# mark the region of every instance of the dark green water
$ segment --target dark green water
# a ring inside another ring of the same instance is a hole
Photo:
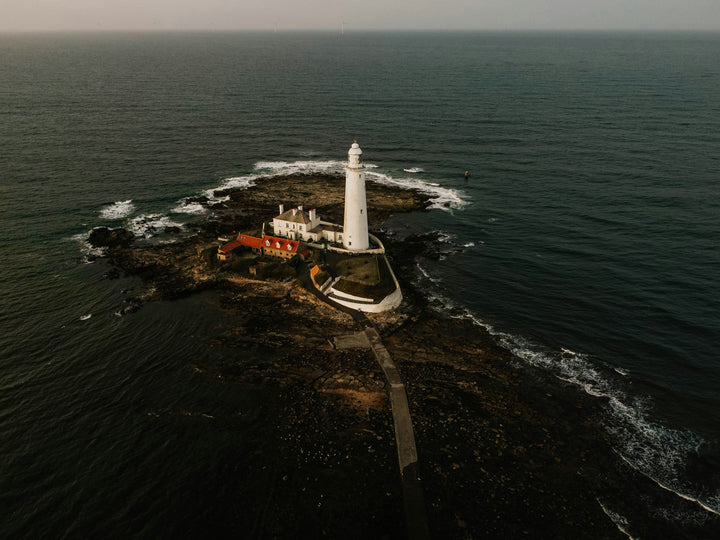
[[[439,197],[432,213],[393,219],[388,228],[397,235],[440,229],[446,234],[449,255],[442,261],[419,261],[417,279],[442,308],[455,307],[494,331],[519,356],[608,399],[606,425],[622,442],[617,451],[664,485],[707,506],[696,515],[672,518],[702,521],[704,512],[720,512],[720,362],[716,346],[719,334],[720,140],[720,36],[713,34],[360,34],[356,35],[150,34],[0,36],[0,244],[2,287],[0,315],[0,509],[12,519],[1,520],[0,536],[102,534],[116,527],[147,535],[198,530],[222,516],[224,453],[246,451],[241,429],[217,429],[201,418],[219,410],[252,411],[257,405],[252,395],[225,394],[187,367],[193,361],[223,354],[204,345],[222,317],[205,297],[146,306],[138,313],[118,318],[124,290],[141,284],[103,280],[100,265],[83,263],[83,238],[94,225],[126,226],[149,236],[166,225],[198,218],[180,200],[227,183],[243,185],[259,175],[305,170],[340,170],[351,141],[361,141],[371,180],[419,186]],[[190,503],[176,495],[190,484],[205,498],[194,518],[185,518]],[[156,421],[189,415],[194,421],[180,429],[178,420]]]

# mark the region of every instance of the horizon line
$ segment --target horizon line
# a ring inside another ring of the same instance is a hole
[[[603,29],[591,28],[499,28],[440,29],[436,28],[355,28],[349,30],[345,27],[344,34],[361,33],[443,33],[449,34],[470,33],[720,33],[720,28],[712,29],[684,28],[607,28]],[[179,33],[310,33],[341,34],[340,30],[334,27],[312,28],[281,28],[269,27],[256,29],[244,28],[229,28],[225,29],[209,28],[136,28],[103,29],[93,28],[61,29],[0,29],[0,34],[84,34],[159,33],[164,34]]]

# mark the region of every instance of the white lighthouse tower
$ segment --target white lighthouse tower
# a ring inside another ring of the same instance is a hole
[[[345,204],[343,239],[344,248],[354,251],[369,249],[369,242],[366,202],[365,177],[361,160],[362,152],[358,143],[354,141],[348,153],[348,164],[345,169],[346,173]]]

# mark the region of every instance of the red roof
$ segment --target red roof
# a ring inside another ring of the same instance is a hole
[[[276,249],[292,253],[296,252],[299,245],[299,241],[292,240],[271,236],[265,235],[262,240],[262,247],[266,249]]]
[[[253,248],[260,249],[262,244],[262,239],[246,235],[239,234],[236,240],[234,240],[220,247],[219,251],[226,254],[231,251],[241,246],[245,246]]]
[[[240,246],[239,242],[235,240],[226,244],[219,248],[219,252],[225,253],[226,254]]]
[[[241,245],[247,246],[253,248],[260,249],[262,244],[262,239],[260,238],[239,234],[236,241],[240,242],[240,246]]]

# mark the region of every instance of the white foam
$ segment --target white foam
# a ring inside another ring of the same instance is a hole
[[[89,264],[94,261],[88,259],[88,257],[101,257],[105,256],[107,249],[104,247],[94,247],[88,240],[90,231],[79,233],[70,237],[69,240],[77,242],[80,244],[80,249],[85,258],[85,262]]]
[[[425,278],[432,282],[436,284],[441,282],[443,280],[440,278],[435,278],[430,275],[430,274],[420,263],[416,262],[416,266]]]
[[[143,214],[130,220],[128,224],[128,229],[138,237],[149,238],[163,232],[166,227],[182,227],[182,224],[173,221],[167,216],[160,214]]]
[[[600,506],[603,511],[614,524],[615,524],[619,531],[626,535],[626,536],[632,540],[635,538],[628,531],[629,523],[627,519],[623,516],[619,514],[608,509],[600,500],[596,498],[596,500]]]
[[[649,407],[649,397],[629,397],[590,361],[587,356],[564,349],[560,355],[540,350],[523,338],[497,332],[515,355],[529,364],[551,370],[558,378],[581,388],[589,395],[607,399],[609,417],[605,427],[614,437],[619,455],[635,468],[662,487],[685,499],[694,501],[707,511],[717,514],[720,510],[720,493],[710,494],[706,496],[690,495],[695,489],[682,478],[682,471],[687,460],[703,441],[699,436],[691,432],[671,429],[649,420],[647,414]]]
[[[651,480],[660,487],[688,501],[696,503],[702,508],[707,511],[720,516],[720,510],[717,505],[718,500],[716,496],[710,499],[710,503],[704,501],[681,492],[663,483],[663,481],[656,478],[649,474],[641,468],[633,461],[616,451],[617,455],[627,463],[630,467],[639,472]],[[716,505],[711,506],[713,501]]]
[[[199,203],[187,203],[183,202],[171,210],[172,213],[189,214],[202,214],[207,212],[207,208]]]
[[[390,185],[406,189],[416,189],[426,194],[431,196],[432,200],[431,208],[446,210],[459,209],[463,207],[467,204],[459,191],[449,188],[443,187],[435,183],[429,182],[415,178],[401,178],[397,179],[385,174],[373,172],[367,172],[366,177],[370,180],[380,184]]]
[[[440,242],[447,243],[451,243],[453,238],[456,236],[446,231],[440,230],[436,230],[438,231],[434,231],[437,235],[437,240]]]
[[[135,206],[132,204],[132,200],[127,200],[123,201],[118,201],[110,205],[104,207],[100,209],[99,214],[102,219],[115,220],[122,219],[130,215],[135,210]]]
[[[296,161],[292,162],[282,161],[260,161],[255,164],[255,170],[269,171],[273,174],[284,174],[307,173],[317,172],[336,173],[342,173],[346,164],[344,161],[330,160],[326,161]]]
[[[419,167],[412,167],[410,168],[404,168],[403,171],[409,173],[417,173],[422,172],[425,170],[423,168]]]
[[[559,379],[583,389],[589,395],[605,399],[607,403],[605,428],[614,437],[617,454],[631,466],[663,488],[686,500],[694,502],[702,509],[713,514],[720,514],[720,491],[698,493],[698,487],[685,480],[682,475],[687,461],[703,442],[701,437],[691,432],[671,429],[647,419],[651,405],[649,397],[630,397],[620,387],[621,379],[612,377],[613,368],[604,371],[586,355],[563,347],[560,351],[547,350],[522,337],[497,330],[445,295],[439,288],[440,280],[433,277],[427,269],[417,264],[418,269],[425,280],[422,285],[428,295],[432,305],[454,318],[465,318],[482,327],[497,338],[500,344],[525,363],[551,372]],[[690,518],[675,514],[675,509],[667,509],[668,514],[676,521]],[[694,523],[700,523],[703,518],[697,518]]]
[[[380,184],[392,185],[404,189],[416,189],[431,196],[432,200],[431,208],[436,208],[446,210],[461,208],[467,204],[462,195],[459,191],[443,187],[436,183],[414,178],[401,178],[397,179],[387,174],[366,170],[379,168],[376,164],[364,163],[367,179]],[[324,161],[260,161],[255,164],[255,170],[264,171],[271,176],[278,175],[288,175],[298,173],[311,173],[315,172],[331,174],[342,174],[346,165],[345,161],[332,160]]]
[[[213,192],[228,189],[246,189],[251,186],[255,185],[255,181],[260,175],[246,175],[248,176],[232,177],[226,179],[217,187],[206,190],[203,194],[205,196],[212,202],[222,202],[228,200],[229,196],[216,197]]]

